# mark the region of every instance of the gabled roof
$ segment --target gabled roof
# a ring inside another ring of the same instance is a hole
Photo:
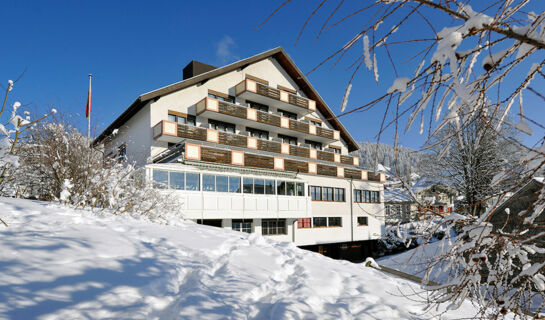
[[[287,54],[282,47],[278,47],[253,56],[196,76],[173,84],[141,95],[117,118],[94,140],[93,145],[102,142],[105,138],[111,134],[113,130],[120,127],[147,104],[150,100],[157,99],[163,96],[235,70],[256,62],[272,57],[281,65],[292,78],[303,92],[311,99],[316,101],[316,107],[329,121],[336,130],[340,131],[341,138],[347,143],[349,151],[355,151],[359,148],[356,142],[318,93],[312,86],[308,80]]]

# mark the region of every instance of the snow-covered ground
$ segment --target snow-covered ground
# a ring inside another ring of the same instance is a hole
[[[0,319],[104,319],[312,319],[430,319],[431,313],[423,314],[423,305],[405,297],[403,293],[411,295],[418,285],[361,265],[332,259],[296,248],[293,244],[277,242],[254,234],[248,235],[227,230],[197,225],[191,222],[175,221],[170,225],[161,225],[125,216],[98,216],[87,211],[78,211],[51,204],[16,199],[0,198],[0,216],[11,225],[7,228],[0,225]],[[442,315],[442,319],[472,317],[474,308],[467,302],[459,309]]]
[[[419,246],[401,253],[384,257],[376,260],[379,264],[422,278],[425,274],[430,263],[435,260],[437,256],[443,255],[447,254],[450,247],[449,238],[444,238],[444,239]],[[440,283],[445,283],[448,279],[448,269],[442,270],[437,270],[440,268],[436,268],[430,275],[430,280]],[[451,238],[451,243],[455,240]]]

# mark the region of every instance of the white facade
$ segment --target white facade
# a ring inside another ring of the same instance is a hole
[[[177,189],[179,184],[171,182],[165,191],[182,199],[185,217],[196,221],[221,220],[221,227],[230,228],[241,221],[251,222],[251,231],[270,236],[282,241],[292,241],[301,246],[310,245],[362,241],[380,238],[384,227],[383,181],[372,181],[367,179],[367,172],[357,167],[357,160],[352,164],[348,159],[349,147],[344,139],[338,137],[338,131],[334,133],[335,140],[315,134],[292,130],[291,126],[276,127],[248,119],[237,118],[233,115],[197,109],[197,104],[210,95],[210,90],[234,97],[234,107],[240,106],[247,107],[248,97],[268,103],[268,114],[276,115],[283,110],[296,111],[298,121],[315,130],[314,126],[332,131],[336,129],[322,114],[319,108],[306,110],[293,107],[282,101],[277,102],[251,94],[237,94],[235,86],[248,79],[265,79],[269,88],[282,88],[281,94],[287,95],[288,90],[299,97],[308,98],[293,79],[273,56],[263,59],[183,88],[166,93],[146,102],[144,106],[119,127],[116,134],[104,140],[105,154],[117,154],[122,147],[126,152],[127,160],[146,167],[147,176],[151,181],[169,171],[168,177],[200,177],[198,190]],[[337,155],[328,155],[332,161],[320,160],[315,151],[308,151],[310,159],[284,152],[284,142],[281,153],[270,150],[254,150],[241,146],[224,145],[218,142],[218,130],[210,130],[209,119],[226,122],[235,125],[235,131],[229,133],[234,138],[246,140],[248,127],[268,131],[266,141],[278,141],[278,134],[290,135],[297,138],[297,147],[307,148],[306,139],[320,142],[323,148],[341,149]],[[207,133],[205,141],[177,136],[177,129],[183,124],[173,124],[171,129],[156,124],[169,119],[169,114],[196,116],[195,128]],[[187,144],[184,152],[165,163],[153,163],[153,159],[166,152],[176,143],[199,145],[194,157],[189,157]],[[242,162],[238,166],[201,159],[201,147],[218,151],[218,159],[229,152],[233,163],[235,152],[242,154]],[[310,193],[311,187],[323,187],[323,192],[338,189],[334,202],[324,196],[327,201],[313,201]],[[274,158],[274,168],[258,168],[248,160],[244,161],[249,153],[258,156]],[[355,190],[363,190],[377,195],[373,202],[354,202]],[[270,235],[262,230],[275,220],[285,224],[280,235]],[[308,167],[308,172],[283,170],[286,161],[295,161]],[[224,184],[228,176],[235,183],[238,176],[241,182],[240,192],[228,192]],[[274,194],[261,194],[261,180],[270,183],[275,182]],[[252,177],[256,193],[243,192],[243,182]],[[204,179],[210,179],[217,175],[215,189],[207,185],[206,191]],[[325,167],[336,168],[335,176],[321,174]],[[298,188],[293,195],[289,195],[291,186]],[[344,177],[349,169],[353,177]],[[314,119],[313,125],[308,124],[308,119]],[[173,131],[165,134],[166,129]],[[344,160],[341,164],[341,154]]]

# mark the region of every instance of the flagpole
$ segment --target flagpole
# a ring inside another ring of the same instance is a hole
[[[88,139],[90,139],[91,133],[91,110],[89,110],[88,113]],[[89,74],[89,94],[88,100],[91,100],[91,84],[92,74]],[[87,102],[90,104],[90,101]]]

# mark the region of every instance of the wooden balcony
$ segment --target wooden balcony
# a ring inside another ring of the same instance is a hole
[[[312,112],[316,110],[316,102],[313,100],[304,98],[283,90],[274,88],[251,79],[246,79],[235,86],[235,94],[254,101],[270,105],[270,103],[284,109],[301,114],[304,114]]]
[[[197,103],[197,115],[203,115],[209,117],[213,114],[213,118],[217,120],[230,121],[236,120],[238,124],[242,118],[244,123],[248,126],[266,130],[268,131],[272,129],[276,133],[280,133],[292,136],[297,136],[298,138],[318,141],[326,144],[340,140],[340,133],[338,131],[316,126],[307,122],[294,120],[278,115],[260,111],[250,108],[218,100],[210,97],[206,97]]]
[[[249,149],[250,150],[270,152],[279,154],[277,156],[288,155],[303,158],[305,162],[316,160],[326,161],[346,166],[357,167],[359,163],[359,158],[304,147],[291,145],[274,141],[255,138],[247,136],[210,129],[180,124],[169,121],[163,120],[153,127],[154,139],[161,141],[176,142],[180,142],[183,138],[201,141],[206,141],[223,145]],[[361,169],[355,169],[361,174]],[[346,168],[346,171],[353,170]]]
[[[320,164],[310,161],[303,161],[288,159],[281,157],[258,154],[254,152],[238,151],[196,144],[187,142],[185,145],[185,159],[195,161],[200,161],[225,164],[236,165],[247,167],[287,171],[302,173],[314,174],[326,176],[347,178],[361,180],[367,180],[381,182],[381,176],[368,174],[366,170],[351,168],[347,168],[340,166]]]

